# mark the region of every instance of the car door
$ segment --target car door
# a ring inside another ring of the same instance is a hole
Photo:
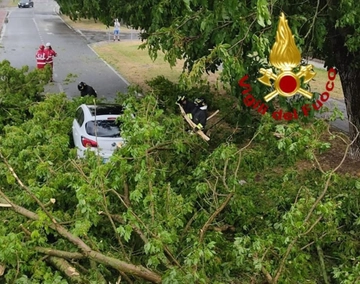
[[[84,122],[84,112],[82,108],[78,108],[75,115],[75,119],[73,120],[72,131],[74,144],[76,148],[80,149],[84,148],[82,147],[81,138],[81,128]]]

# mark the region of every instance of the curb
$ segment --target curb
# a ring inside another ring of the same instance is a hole
[[[93,54],[96,54],[98,58],[102,60],[118,77],[128,86],[131,84],[123,77],[108,63],[102,58],[99,55],[93,48],[92,45],[95,45],[96,43],[94,44],[90,44],[86,45],[95,53]]]
[[[76,30],[71,26],[66,23],[62,18],[60,13],[59,12],[55,10],[55,7],[54,9],[54,13],[56,13],[62,22],[71,30],[77,32],[77,30]]]
[[[6,14],[2,22],[0,22],[0,42],[3,36],[3,34],[5,30],[6,26],[5,26],[8,21],[9,11],[6,11]]]
[[[105,41],[101,41],[103,42],[92,43],[94,44],[88,44],[88,47],[99,57],[97,58],[101,59],[117,76],[128,86],[132,85],[123,77],[107,62],[102,58],[99,55],[93,48],[92,46],[101,45],[109,42]],[[144,95],[141,93],[136,92],[136,97],[138,98],[142,98]]]
[[[91,32],[104,33],[113,35],[113,32],[111,30],[107,31],[92,30],[88,29],[81,29],[82,31],[87,32]],[[132,31],[128,31],[126,32],[121,32],[120,35],[123,34],[132,34],[130,33],[136,34],[140,34],[140,32],[135,32],[137,31],[131,32]]]
[[[130,85],[128,81],[123,78],[115,69],[99,56],[97,52],[94,50],[90,44],[87,44],[87,45],[92,52],[109,67],[128,87]],[[61,21],[71,30],[79,34],[86,40],[86,38],[84,34],[79,30],[75,29],[64,21],[59,12],[58,10],[57,12],[55,7],[53,10],[55,14],[57,14]]]
[[[311,61],[323,64],[326,62],[324,60],[316,59],[318,58],[307,57],[306,59],[307,61]]]
[[[87,44],[87,45],[93,53],[107,65],[128,87],[131,84],[123,77],[108,63],[102,58],[101,58],[97,52],[93,49],[92,44]],[[65,22],[57,11],[56,12],[54,7],[54,11],[65,25],[70,29],[76,32],[82,36],[82,37],[86,39],[85,35],[80,31],[82,30],[77,30],[72,27]]]

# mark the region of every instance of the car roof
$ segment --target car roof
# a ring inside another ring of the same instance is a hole
[[[116,104],[100,104],[96,105],[83,105],[83,107],[89,110],[89,114],[92,116],[109,115],[120,115],[124,113],[124,107],[120,105]]]

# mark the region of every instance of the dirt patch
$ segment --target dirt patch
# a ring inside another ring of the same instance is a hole
[[[332,147],[325,152],[321,154],[316,155],[317,159],[319,163],[320,167],[318,165],[315,161],[312,163],[309,161],[302,161],[297,164],[298,170],[313,168],[313,167],[320,168],[324,171],[334,170],[341,162],[344,157],[344,154],[346,150],[347,143],[350,142],[348,137],[342,133],[337,132],[333,129],[331,133],[336,135],[335,139],[328,133],[323,135],[322,140],[330,143]],[[341,166],[337,171],[337,173],[346,174],[357,177],[360,177],[360,160],[351,158],[349,154],[348,154],[345,159]]]

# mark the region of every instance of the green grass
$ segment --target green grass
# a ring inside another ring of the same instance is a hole
[[[157,76],[162,75],[174,82],[177,82],[182,71],[183,61],[178,61],[177,66],[170,68],[169,64],[164,61],[164,57],[162,53],[158,53],[158,57],[154,63],[149,56],[147,50],[139,50],[138,47],[141,43],[140,41],[122,41],[120,42],[99,44],[94,47],[95,51],[106,61],[111,65],[124,77],[132,84],[140,85],[145,91],[147,88],[145,81],[153,78]],[[326,90],[325,86],[328,80],[327,70],[315,68],[316,75],[310,83],[311,91],[321,93]],[[339,76],[337,76],[335,80],[335,87],[330,93],[330,97],[336,99],[343,99],[343,94]],[[219,76],[211,74],[208,78],[211,83],[215,83],[216,79]]]
[[[19,1],[15,0],[16,1],[12,0],[9,0],[6,6],[9,7],[17,7]],[[5,1],[1,1],[1,3],[3,2]]]
[[[179,77],[182,72],[183,61],[178,61],[178,64],[171,69],[170,64],[164,61],[164,55],[159,52],[158,57],[153,63],[149,56],[147,50],[139,50],[138,48],[141,43],[140,41],[122,41],[120,42],[102,44],[98,44],[94,46],[95,51],[106,61],[111,65],[130,83],[135,85],[139,85],[142,89],[147,90],[148,88],[145,82],[157,76],[163,76],[174,82],[178,82]],[[214,83],[216,79],[216,75],[210,75],[210,82]]]
[[[94,48],[97,53],[106,61],[116,69],[129,83],[137,85],[146,90],[147,88],[145,81],[152,79],[154,77],[162,75],[172,81],[176,82],[181,74],[182,69],[180,65],[171,69],[168,63],[165,62],[162,55],[160,55],[155,62],[151,60],[146,50],[139,50],[140,41],[123,41],[121,42],[116,42],[112,43],[95,45]]]
[[[317,92],[322,93],[327,90],[326,89],[326,84],[328,81],[328,75],[327,71],[322,69],[314,68],[315,73],[316,71],[316,75],[314,78],[310,83],[312,93],[313,92]],[[341,83],[338,74],[334,82],[334,89],[330,92],[330,97],[334,99],[342,99],[344,98]]]

